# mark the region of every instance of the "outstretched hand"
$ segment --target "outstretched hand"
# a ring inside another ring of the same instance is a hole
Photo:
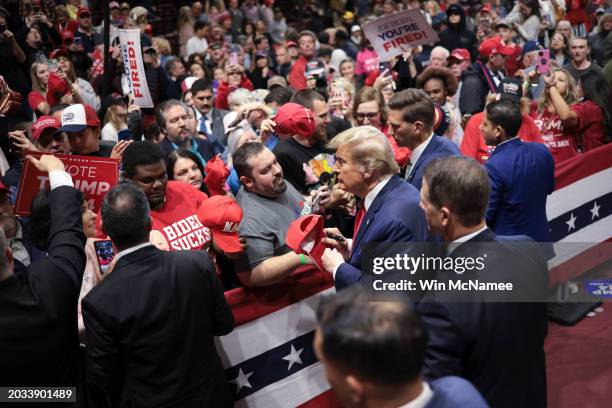
[[[32,156],[29,155],[25,157],[39,170],[45,172],[50,172],[56,170],[65,171],[65,167],[62,161],[56,157],[52,155],[42,155],[39,160]]]

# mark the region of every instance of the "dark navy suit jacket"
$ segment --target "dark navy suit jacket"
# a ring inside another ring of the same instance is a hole
[[[361,269],[362,257],[362,244],[379,242],[377,243],[426,242],[428,235],[428,228],[424,214],[419,205],[419,193],[414,187],[402,180],[397,176],[392,176],[373,201],[365,215],[353,242],[351,255],[349,261],[340,265],[335,276],[335,285],[338,290],[362,280],[364,276]],[[368,279],[372,277],[369,273]]]
[[[418,307],[429,336],[424,368],[425,379],[430,380],[451,375],[456,375],[467,379],[473,384],[492,407],[503,407],[546,408],[546,376],[544,342],[547,331],[547,310],[545,302],[522,302],[468,301],[454,302],[441,299],[443,292],[431,292],[424,296]],[[514,282],[516,287],[522,287],[545,294],[548,286],[548,272],[547,265],[540,247],[527,236],[509,237],[496,236],[489,228],[482,232],[450,253],[449,257],[462,258],[488,255],[484,269],[478,273],[466,272],[460,276],[466,279],[494,282]],[[457,279],[457,275],[451,271],[452,279]]]
[[[446,376],[430,382],[429,384],[433,392],[433,396],[424,408],[456,408],[460,407],[481,408],[488,408],[488,404],[484,400],[480,394],[469,381],[459,377],[453,376]]]
[[[498,235],[526,235],[538,242],[550,242],[549,228],[546,213],[546,204],[547,196],[554,191],[554,163],[552,155],[543,144],[523,142],[517,137],[497,146],[485,165],[491,182],[491,192],[488,210],[486,216],[487,225]]]
[[[406,180],[420,191],[422,184],[423,172],[427,164],[434,159],[441,157],[452,156],[457,156],[461,154],[458,148],[453,142],[446,138],[441,136],[433,135],[431,140],[416,162],[412,167],[411,172]]]

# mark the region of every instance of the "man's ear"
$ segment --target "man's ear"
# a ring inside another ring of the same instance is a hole
[[[350,391],[350,395],[349,397],[355,406],[359,405],[363,402],[365,391],[365,387],[363,383],[356,377],[352,375],[348,375],[345,379],[347,386]]]
[[[246,188],[250,190],[251,190],[254,184],[254,183],[253,179],[247,176],[240,176],[239,180],[242,185]]]
[[[443,206],[440,211],[441,215],[441,223],[443,227],[447,227],[450,223],[451,219],[451,212],[449,208],[445,206]]]
[[[496,136],[498,143],[501,141],[505,140],[505,130],[500,126],[496,126],[495,128]]]

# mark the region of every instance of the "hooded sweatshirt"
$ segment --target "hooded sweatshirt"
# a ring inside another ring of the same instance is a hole
[[[466,15],[462,7],[456,4],[453,4],[447,8],[446,12],[448,28],[439,34],[440,45],[451,51],[457,48],[464,48],[470,51],[470,52],[474,57],[475,48],[477,43],[477,39],[474,33],[470,30],[467,27]],[[461,17],[459,24],[452,24],[448,22],[449,12],[459,13]]]

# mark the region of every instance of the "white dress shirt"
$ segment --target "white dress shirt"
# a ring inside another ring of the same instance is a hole
[[[392,176],[390,175],[382,178],[380,182],[367,194],[364,200],[364,208],[366,213],[370,207],[372,203],[380,192],[390,180]],[[352,247],[353,239],[346,239],[347,245],[349,252],[352,252]],[[341,263],[334,268],[332,273],[334,280],[337,271]],[[355,237],[357,232],[355,231]]]
[[[479,234],[487,229],[488,228],[486,225],[481,228],[469,234],[460,237],[456,239],[449,244],[447,249],[447,253],[450,254],[462,244],[468,241]]]
[[[116,254],[115,258],[113,260],[115,264],[121,257],[145,247],[153,245],[148,241],[142,243],[123,250]]]
[[[424,408],[429,402],[433,396],[433,392],[431,388],[427,382],[423,382],[422,385],[423,389],[419,396],[411,401],[397,408]]]
[[[433,131],[432,133],[429,138],[428,138],[422,143],[413,150],[411,156],[410,160],[411,166],[410,171],[405,175],[407,179],[411,172],[412,174],[412,170],[425,149],[431,141],[434,134]]]

